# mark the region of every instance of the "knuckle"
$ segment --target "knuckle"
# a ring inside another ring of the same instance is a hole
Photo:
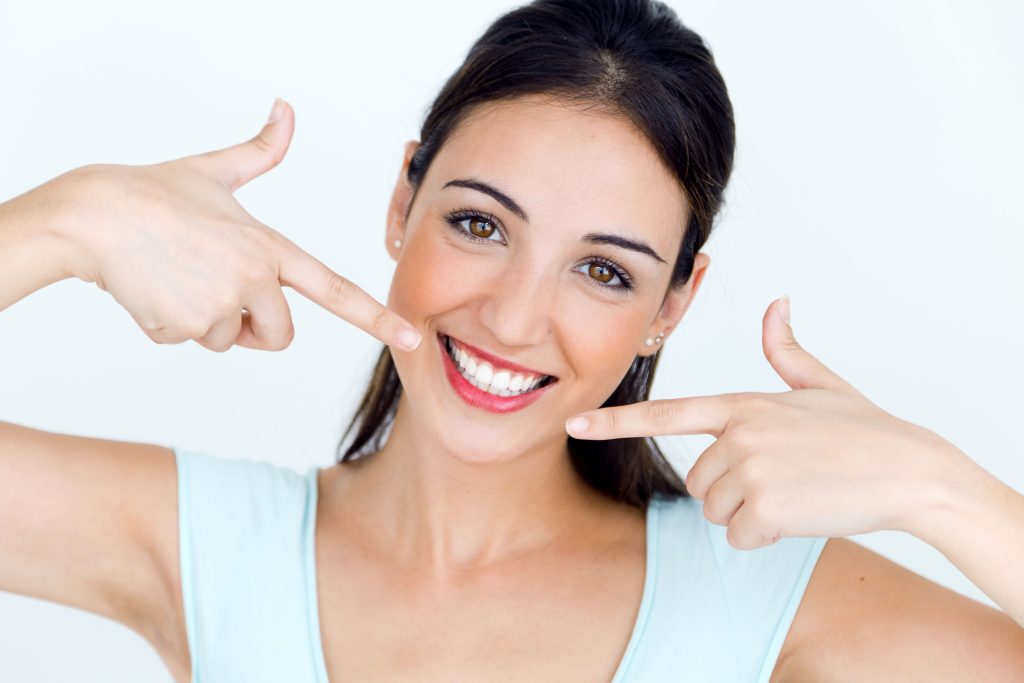
[[[225,352],[233,346],[233,340],[225,338],[219,338],[210,341],[209,346],[210,349],[219,353]]]
[[[289,324],[285,333],[282,338],[282,349],[290,345],[294,339],[295,334],[295,330],[293,324]]]
[[[769,408],[773,405],[773,400],[772,395],[762,392],[745,392],[744,397],[745,405],[749,411],[763,411]]]
[[[749,425],[749,423],[739,422],[732,426],[729,432],[729,439],[731,446],[742,453],[747,453],[754,452],[759,444],[759,438],[754,428]]]
[[[201,338],[194,340],[200,345],[209,350],[219,353],[225,352],[233,345],[230,343],[224,343],[223,341],[217,342],[209,340],[205,338]]]
[[[619,419],[616,410],[608,410],[603,413],[604,417],[605,427],[608,431],[614,433],[618,427]]]
[[[773,506],[769,500],[762,494],[753,494],[745,500],[744,506],[749,506],[749,511],[755,519],[763,523],[774,518],[774,511]]]
[[[183,335],[185,338],[198,340],[206,336],[209,332],[211,325],[203,321],[195,320],[183,323],[180,329],[180,335]]]
[[[762,467],[758,458],[748,457],[735,466],[734,471],[735,475],[740,482],[745,485],[751,485],[755,484],[759,481],[762,474]]]
[[[729,518],[719,504],[718,497],[709,494],[708,498],[704,501],[703,510],[704,517],[709,521],[718,525],[728,524]]]
[[[371,328],[375,331],[380,332],[385,330],[391,318],[387,309],[382,309],[375,314],[371,323]]]
[[[736,525],[730,525],[726,531],[726,539],[730,546],[738,550],[743,550],[747,549],[740,538],[738,528]]]
[[[280,288],[280,280],[279,269],[276,262],[271,262],[264,260],[249,270],[249,276],[259,286],[271,286]]]
[[[739,392],[731,395],[731,401],[735,412],[746,412],[756,409],[757,405],[756,395],[752,392]]]
[[[261,154],[267,154],[271,152],[272,146],[263,132],[261,132],[251,139],[248,142],[255,147]]]
[[[240,297],[233,287],[226,287],[207,296],[206,307],[208,313],[208,317],[217,319],[239,312],[241,308],[241,301]]]
[[[687,474],[684,482],[686,490],[691,494],[703,500],[706,499],[706,493],[707,493],[701,485],[699,473],[694,471],[692,467]]]
[[[163,339],[157,334],[151,330],[142,327],[143,332],[149,339],[158,344],[164,343]]]
[[[149,316],[139,317],[138,321],[137,321],[142,329],[148,333],[155,333],[160,331],[164,328],[155,317]]]
[[[288,328],[271,338],[268,342],[268,349],[276,351],[284,350],[290,345],[294,338],[294,328],[290,325]]]
[[[705,502],[704,507],[704,517],[710,522],[717,525],[724,525],[728,521],[724,516],[714,505],[709,502]]]
[[[347,279],[333,272],[328,278],[327,287],[327,296],[339,306],[344,307],[348,305],[353,299],[355,294],[354,285]]]
[[[255,225],[259,229],[254,233],[256,239],[266,252],[273,254],[285,253],[289,250],[295,249],[298,247],[283,234],[262,222],[256,221]]]
[[[653,425],[660,426],[664,426],[670,423],[676,415],[676,409],[675,404],[671,401],[660,400],[651,402],[647,408],[647,418]]]
[[[112,164],[92,163],[75,168],[59,177],[62,179],[71,179],[82,187],[84,191],[93,192],[100,188],[106,183],[108,178],[114,171],[116,167]]]

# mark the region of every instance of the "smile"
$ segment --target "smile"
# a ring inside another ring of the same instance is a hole
[[[470,405],[494,412],[503,413],[521,409],[537,400],[557,381],[557,377],[539,373],[500,359],[439,333],[438,340],[448,380],[459,396]]]

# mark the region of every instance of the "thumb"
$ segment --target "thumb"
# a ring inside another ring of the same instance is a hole
[[[785,295],[770,304],[763,318],[762,344],[765,355],[771,365],[781,378],[793,389],[818,388],[854,390],[852,386],[809,353],[795,340],[791,326],[786,319],[789,315],[789,298]]]
[[[201,154],[197,157],[209,172],[232,192],[256,177],[275,167],[283,158],[289,146],[294,129],[294,113],[290,105],[278,97],[274,103],[269,119],[257,135],[249,140],[229,147]]]

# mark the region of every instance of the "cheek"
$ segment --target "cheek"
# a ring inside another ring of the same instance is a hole
[[[464,272],[458,264],[450,263],[452,259],[451,253],[445,253],[443,245],[439,245],[426,238],[408,242],[395,269],[387,302],[388,306],[414,324],[420,323],[427,317],[449,308],[456,300],[465,284]]]
[[[585,391],[588,396],[598,396],[601,404],[614,391],[637,355],[637,330],[641,329],[643,322],[635,313],[624,308],[607,306],[602,310],[591,307],[582,315],[564,314],[566,352],[572,360],[577,379],[586,387]]]

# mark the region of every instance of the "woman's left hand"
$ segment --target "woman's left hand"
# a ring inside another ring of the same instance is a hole
[[[603,439],[665,435],[710,434],[717,440],[702,453],[686,476],[686,489],[704,503],[704,516],[713,523],[728,526],[727,539],[737,549],[753,549],[771,544],[781,537],[821,537],[848,536],[886,529],[911,530],[915,519],[940,502],[944,489],[967,466],[977,466],[964,453],[935,433],[885,412],[800,346],[794,338],[780,299],[769,305],[763,320],[762,346],[769,363],[792,390],[778,393],[748,392],[647,401],[585,412],[567,422],[568,433],[578,439]],[[570,428],[570,423],[581,415],[591,421],[585,432]]]

